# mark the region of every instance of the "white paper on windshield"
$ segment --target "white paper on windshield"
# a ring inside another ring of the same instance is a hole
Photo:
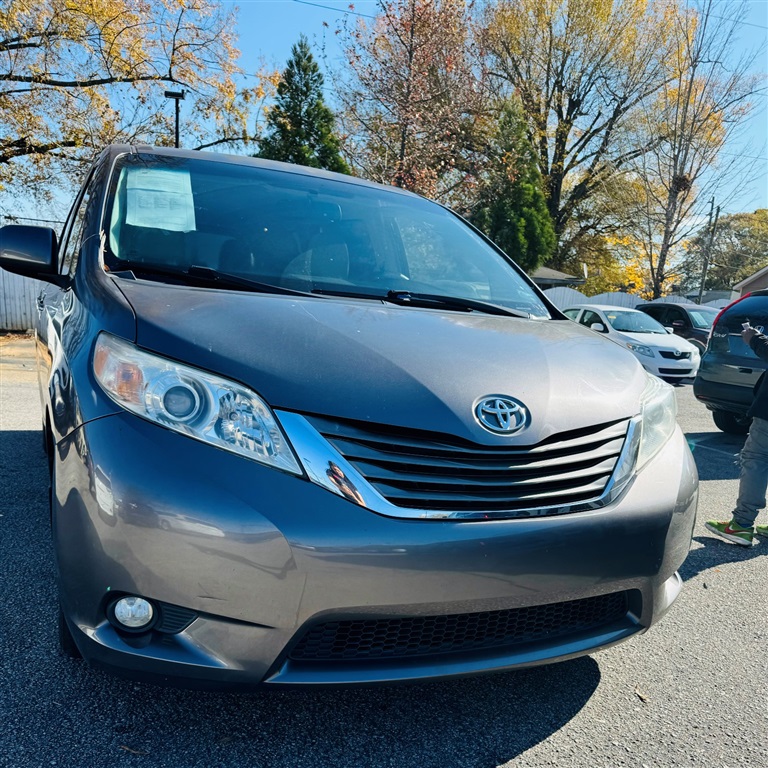
[[[183,232],[195,230],[195,216],[190,174],[184,169],[149,169],[133,168],[128,174],[126,188],[126,224]]]

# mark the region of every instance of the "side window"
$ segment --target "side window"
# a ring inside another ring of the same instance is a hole
[[[673,322],[677,321],[681,321],[683,323],[683,327],[690,325],[684,312],[677,308],[670,308],[666,320],[665,325],[671,326]]]
[[[600,316],[596,313],[590,310],[585,310],[579,322],[583,325],[589,328],[594,323],[599,323],[605,326],[605,323]]]
[[[80,198],[72,210],[65,226],[60,254],[60,271],[62,275],[74,274],[79,254],[86,211],[90,200],[91,174],[86,183]]]
[[[654,319],[663,324],[665,324],[666,320],[666,308],[662,307],[648,307],[643,309],[646,313]]]
[[[577,318],[580,310],[576,309],[568,309],[564,311],[564,313],[568,318],[575,321]]]

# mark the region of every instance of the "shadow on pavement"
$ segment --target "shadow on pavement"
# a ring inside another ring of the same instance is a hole
[[[704,546],[691,550],[686,560],[679,570],[681,578],[686,581],[705,571],[728,563],[743,562],[758,557],[768,555],[768,541],[756,539],[758,543],[750,547],[732,544],[726,542],[714,535],[695,536],[693,540]]]
[[[581,711],[600,683],[598,663],[587,657],[552,666],[447,682],[366,689],[340,689],[266,692],[249,695],[197,693],[122,682],[92,670],[83,670],[82,662],[58,661],[51,665],[65,691],[78,694],[75,709],[61,714],[76,723],[80,733],[89,733],[100,742],[101,751],[120,746],[156,757],[173,755],[174,765],[195,765],[200,744],[206,744],[207,765],[267,765],[271,768],[301,765],[348,767],[401,766],[483,768],[508,762],[556,733]],[[106,697],[113,718],[105,732],[101,708]],[[60,721],[57,739],[71,730]]]
[[[738,479],[739,475],[738,455],[744,444],[746,436],[709,432],[686,433],[686,439],[693,454],[699,474],[700,480],[719,480]]]

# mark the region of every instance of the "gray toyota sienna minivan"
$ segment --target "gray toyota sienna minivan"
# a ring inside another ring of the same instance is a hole
[[[697,499],[697,471],[676,419],[674,389],[644,371],[631,353],[564,318],[510,259],[452,211],[410,193],[341,175],[247,158],[147,147],[111,146],[98,157],[59,236],[47,228],[7,226],[0,230],[0,266],[45,281],[37,339],[45,437],[52,476],[51,515],[61,608],[58,629],[63,650],[121,675],[202,687],[393,682],[495,671],[561,660],[602,649],[644,631],[663,615],[681,590],[677,572],[689,549]]]

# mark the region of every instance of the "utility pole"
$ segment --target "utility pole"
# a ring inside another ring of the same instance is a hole
[[[709,224],[709,236],[706,244],[704,250],[703,268],[698,298],[698,304],[701,305],[705,284],[715,232],[720,209],[719,205],[714,213],[714,218],[713,220],[714,196],[710,201]]]
[[[166,98],[174,100],[175,104],[175,142],[174,147],[179,148],[179,130],[180,108],[180,101],[185,98],[185,90],[177,91],[172,91],[166,90],[164,94]]]

